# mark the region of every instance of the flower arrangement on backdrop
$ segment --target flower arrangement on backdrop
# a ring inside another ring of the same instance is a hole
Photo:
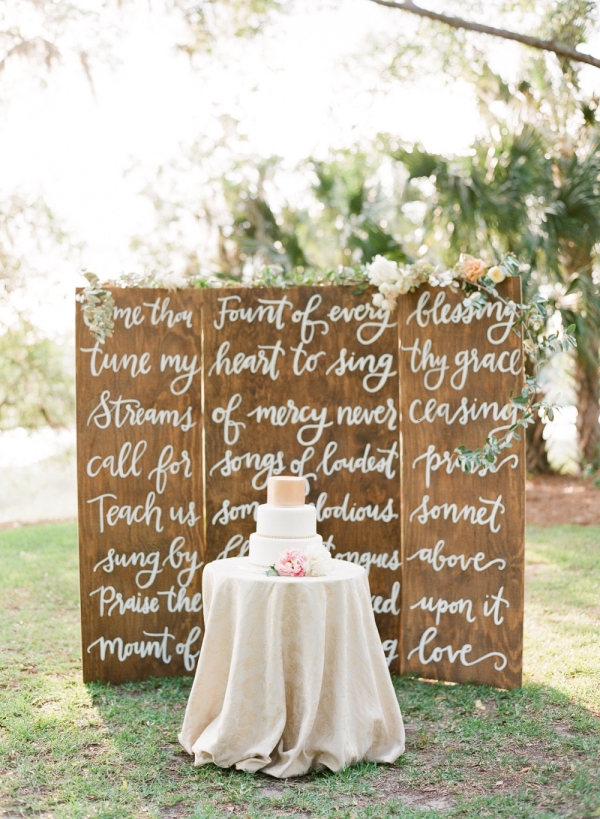
[[[462,296],[463,306],[472,313],[472,318],[480,318],[490,298],[498,300],[513,309],[516,319],[512,329],[523,341],[523,349],[531,364],[531,375],[525,375],[522,389],[519,395],[510,394],[510,402],[519,412],[517,419],[502,436],[488,435],[483,446],[475,449],[459,446],[455,451],[455,456],[460,467],[467,473],[494,464],[503,449],[510,448],[514,440],[520,440],[519,429],[525,430],[535,422],[535,414],[553,421],[555,404],[537,398],[540,393],[539,374],[542,367],[555,353],[573,349],[577,345],[573,336],[574,324],[564,332],[542,333],[549,320],[548,300],[537,294],[530,304],[516,303],[501,296],[496,287],[508,277],[519,275],[519,261],[512,255],[507,255],[500,264],[490,265],[481,259],[462,253],[454,267],[442,271],[425,261],[404,265],[377,255],[364,269],[369,282],[379,290],[373,296],[373,304],[382,310],[391,312],[395,309],[398,297],[418,289],[422,284],[449,289]]]
[[[175,279],[154,273],[147,276],[131,274],[123,276],[110,285],[118,287],[157,287],[171,290],[227,286],[284,287],[303,285],[344,285],[354,287],[357,294],[361,294],[371,285],[377,290],[372,297],[373,305],[382,312],[392,312],[396,307],[398,299],[424,285],[449,289],[462,298],[463,305],[474,319],[482,317],[489,299],[501,301],[514,311],[515,319],[512,329],[523,341],[524,352],[531,364],[530,374],[525,375],[522,389],[519,395],[511,393],[510,402],[520,412],[517,419],[501,437],[489,433],[481,447],[475,449],[459,446],[454,453],[459,466],[468,473],[495,463],[500,453],[522,437],[518,433],[534,423],[536,414],[551,421],[554,417],[555,405],[543,399],[537,400],[540,394],[539,375],[541,368],[554,354],[574,349],[576,345],[572,325],[565,330],[547,331],[550,309],[549,300],[537,293],[530,303],[516,303],[503,297],[496,287],[507,278],[519,275],[520,264],[514,255],[508,255],[498,264],[492,265],[477,257],[462,253],[453,268],[441,269],[424,260],[409,264],[402,264],[378,255],[369,263],[357,268],[343,267],[333,270],[284,273],[282,268],[275,266],[264,268],[245,283],[216,277],[211,279]],[[79,296],[85,320],[93,336],[101,343],[113,333],[114,298],[94,273],[85,272],[89,284]]]

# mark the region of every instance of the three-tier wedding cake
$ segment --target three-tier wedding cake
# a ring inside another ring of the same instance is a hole
[[[305,574],[322,574],[327,572],[327,567],[333,562],[316,528],[317,520],[315,506],[305,504],[305,481],[302,477],[279,476],[269,478],[267,489],[267,503],[259,506],[257,513],[257,531],[250,535],[249,550],[249,559],[251,563],[265,568],[275,566],[283,555],[290,553],[299,553],[306,556],[310,565],[320,564],[321,568],[315,571],[306,570]]]

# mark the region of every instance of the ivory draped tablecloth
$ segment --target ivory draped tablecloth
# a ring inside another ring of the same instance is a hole
[[[360,760],[393,763],[404,751],[404,726],[372,611],[367,574],[363,568],[338,559],[329,575],[315,578],[290,578],[270,576],[243,557],[210,562],[203,571],[203,596],[205,634],[179,740],[187,752],[194,755],[196,766],[209,763],[283,778],[305,774],[310,768],[337,771]]]

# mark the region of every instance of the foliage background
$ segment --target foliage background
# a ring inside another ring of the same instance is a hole
[[[528,296],[540,290],[554,302],[551,326],[575,323],[579,344],[577,356],[560,356],[545,373],[547,389],[568,407],[577,406],[578,448],[554,452],[553,465],[573,469],[598,465],[600,443],[598,353],[599,140],[597,118],[598,71],[493,38],[449,28],[361,0],[313,0],[309,3],[223,0],[198,4],[177,0],[110,2],[28,0],[4,4],[0,16],[0,116],[4,120],[0,148],[11,159],[0,175],[0,431],[0,465],[15,476],[13,498],[32,459],[64,450],[64,436],[49,445],[48,429],[72,425],[72,292],[83,266],[108,279],[122,273],[246,276],[266,264],[288,272],[366,262],[379,252],[401,261],[427,257],[446,265],[461,251],[483,253],[492,261],[510,249],[520,255]],[[432,0],[430,8],[566,42],[593,51],[599,47],[596,4],[586,0],[465,2]],[[529,469],[549,470],[543,425],[536,425],[529,438]],[[11,517],[0,501],[0,520]],[[39,430],[25,442],[22,430]],[[554,431],[571,435],[565,422]]]

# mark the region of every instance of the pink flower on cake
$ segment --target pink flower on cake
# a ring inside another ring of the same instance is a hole
[[[275,566],[276,570],[280,576],[303,577],[305,574],[305,569],[307,557],[305,550],[291,549],[281,554]]]

